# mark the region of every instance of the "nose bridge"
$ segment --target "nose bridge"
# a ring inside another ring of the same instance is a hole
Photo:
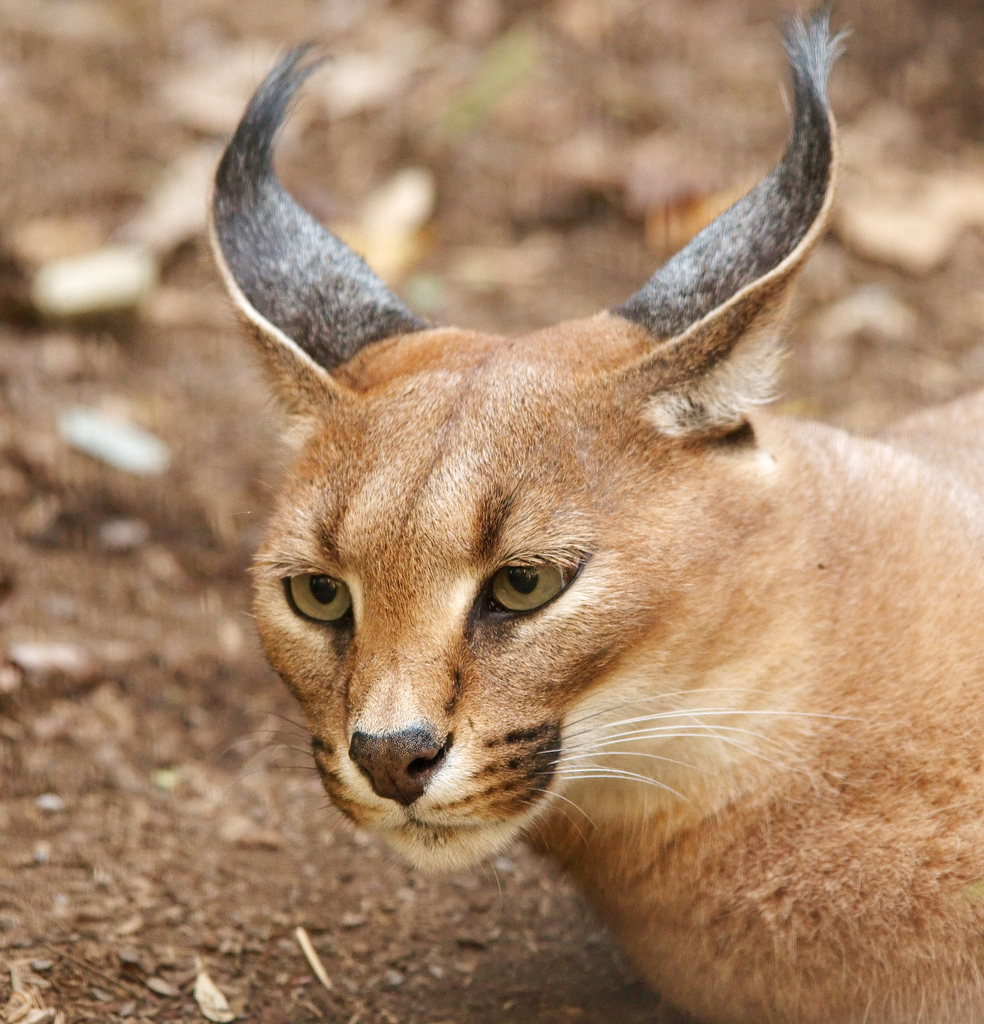
[[[348,707],[349,735],[359,732],[378,734],[399,732],[421,722],[443,727],[446,718],[445,709],[449,695],[454,686],[455,669],[453,653],[445,637],[437,637],[421,632],[416,636],[411,628],[402,636],[394,632],[383,635],[375,630],[360,638],[360,658],[350,681]]]
[[[473,598],[474,584],[469,578],[438,579],[406,574],[399,580],[366,580],[364,611],[356,627],[356,659],[349,687],[348,712],[350,737],[356,731],[378,734],[403,730],[416,722],[427,722],[442,728],[447,720],[446,707],[456,685],[456,669],[464,621]]]

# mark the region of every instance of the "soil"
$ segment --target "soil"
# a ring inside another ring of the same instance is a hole
[[[298,712],[265,661],[250,624],[247,567],[284,459],[275,417],[242,335],[228,309],[201,235],[166,255],[160,288],[136,313],[64,323],[33,315],[16,292],[31,271],[5,255],[0,330],[0,966],[0,1008],[21,988],[44,1021],[204,1020],[191,992],[202,964],[242,1019],[265,1022],[629,1024],[673,1019],[643,987],[568,883],[519,846],[481,869],[435,878],[411,870],[329,808],[315,775]],[[283,4],[257,0],[5,0],[0,6],[0,244],[36,217],[84,215],[108,239],[128,221],[173,158],[210,135],[177,115],[165,88],[188,67],[211,67],[235,43],[259,53],[317,36],[342,55],[421,28],[439,57],[381,103],[340,117],[309,107],[283,143],[283,177],[313,211],[342,222],[397,168],[422,165],[434,174],[437,198],[422,257],[399,284],[435,321],[513,332],[606,307],[637,289],[679,239],[659,230],[677,209],[653,182],[632,183],[631,160],[646,167],[644,141],[662,132],[687,141],[674,169],[699,190],[739,185],[775,160],[786,132],[777,26],[790,6],[765,0],[559,0],[544,4],[514,0],[324,0]],[[790,349],[780,407],[868,432],[900,414],[984,384],[984,239],[965,231],[939,267],[919,277],[860,257],[832,235],[808,268],[786,332]],[[981,16],[959,3],[844,3],[834,17],[855,30],[832,85],[833,104],[847,126],[888,105],[907,125],[894,158],[923,175],[981,159],[984,89]],[[171,466],[162,476],[131,476],[68,448],[57,429],[58,415],[76,404],[121,412],[167,442]],[[910,318],[891,337],[867,330],[816,340],[817,318],[846,296],[874,285],[904,304]],[[503,36],[536,40],[533,59],[511,88],[476,70]],[[74,644],[86,664],[23,672],[11,652],[25,642]],[[294,934],[306,928],[334,986],[329,991],[314,977]],[[512,255],[487,278],[461,269],[478,251]],[[124,545],[105,526],[119,519],[143,524]],[[601,138],[583,169],[571,154]]]

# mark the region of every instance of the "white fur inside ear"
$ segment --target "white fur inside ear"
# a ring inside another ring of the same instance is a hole
[[[669,436],[682,436],[704,433],[740,425],[753,408],[770,402],[774,398],[784,350],[773,330],[747,340],[730,356],[707,373],[685,386],[653,395],[646,409],[646,419],[660,432]]]

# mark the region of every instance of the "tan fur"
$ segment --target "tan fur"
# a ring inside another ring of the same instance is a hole
[[[778,251],[782,258],[675,337],[661,340],[645,329],[645,292],[620,310],[511,339],[452,329],[421,329],[366,345],[330,373],[251,304],[217,243],[218,261],[290,416],[296,451],[255,565],[255,616],[270,659],[305,709],[326,790],[340,809],[424,868],[457,867],[491,854],[521,834],[573,876],[649,982],[668,1002],[710,1023],[881,1024],[984,1022],[984,629],[984,394],[918,416],[873,440],[757,410],[775,382],[775,329],[797,273],[822,231],[834,191],[831,159],[803,179],[821,189],[817,218]],[[349,752],[355,732],[385,738],[422,722],[453,741],[420,797],[407,804],[378,795]],[[498,570],[540,560],[578,574],[558,597],[529,615],[488,614],[481,595]],[[285,580],[312,572],[347,583],[354,615],[338,625],[302,618],[287,603]],[[244,277],[274,312],[244,249],[232,250]],[[813,120],[813,155],[823,155],[823,120]],[[768,214],[767,189],[744,209]]]

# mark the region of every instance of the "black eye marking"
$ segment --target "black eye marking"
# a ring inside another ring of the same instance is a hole
[[[486,562],[492,559],[504,524],[514,504],[514,495],[497,487],[487,494],[478,510],[475,527],[476,538],[474,552],[478,561]]]

